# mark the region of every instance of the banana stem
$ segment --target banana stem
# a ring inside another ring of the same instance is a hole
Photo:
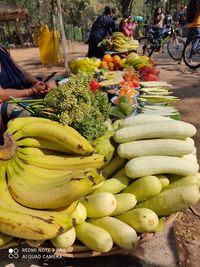
[[[4,160],[5,161],[10,159],[14,157],[16,153],[17,147],[16,143],[12,136],[12,135],[7,132],[5,132],[3,136],[4,144],[3,146],[0,146],[0,160]]]

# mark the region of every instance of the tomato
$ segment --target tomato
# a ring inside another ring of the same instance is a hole
[[[142,77],[142,81],[159,81],[159,78],[156,76],[152,74],[148,74],[148,75]]]
[[[96,80],[95,78],[91,80],[89,87],[90,91],[95,92],[93,91],[98,91],[100,86],[99,85],[99,81],[98,83],[97,78]]]

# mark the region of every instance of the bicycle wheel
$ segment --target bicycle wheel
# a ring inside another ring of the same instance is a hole
[[[181,37],[177,36],[172,36],[169,40],[167,44],[167,50],[172,59],[177,60],[181,60],[183,54],[183,50],[185,45],[185,42]]]
[[[185,63],[189,68],[194,69],[199,68],[200,66],[200,36],[194,36],[191,40],[187,45],[185,45],[183,53],[183,58]]]
[[[144,55],[150,57],[152,54],[154,50],[154,48],[150,38],[146,37],[142,37],[139,41],[139,46],[137,50],[137,54],[141,56]]]

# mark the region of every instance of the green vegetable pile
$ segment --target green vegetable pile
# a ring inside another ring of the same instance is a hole
[[[69,81],[59,86],[47,94],[44,99],[44,106],[53,110],[59,122],[70,125],[73,123],[78,123],[82,122],[86,114],[88,114],[91,110],[91,102],[92,96],[89,90],[89,84],[93,76],[85,73],[79,73],[75,75],[72,74]]]
[[[107,95],[99,92],[99,93],[94,94],[91,98],[91,108],[89,113],[84,112],[86,115],[82,121],[78,122],[77,121],[77,120],[73,122],[71,126],[81,133],[87,140],[91,141],[96,138],[104,132],[107,128],[105,124],[104,125],[105,122],[108,118],[111,110],[111,106],[109,102],[108,103],[108,99]]]
[[[30,111],[34,116],[38,116],[47,118],[53,120],[58,121],[63,124],[68,125],[74,128],[78,131],[90,142],[96,138],[104,132],[108,128],[105,126],[105,122],[108,118],[111,110],[111,105],[108,100],[107,94],[101,93],[102,92],[93,93],[89,90],[89,86],[90,82],[93,77],[93,74],[79,72],[76,75],[72,74],[69,81],[67,83],[60,85],[51,91],[46,95],[44,99],[38,99],[30,100],[30,104],[27,106],[26,104],[26,109]]]

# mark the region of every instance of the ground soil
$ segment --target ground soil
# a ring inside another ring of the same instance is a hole
[[[143,244],[133,253],[127,256],[121,256],[93,258],[85,260],[80,260],[64,259],[48,261],[26,260],[19,259],[16,261],[8,259],[8,251],[4,251],[1,257],[1,261],[0,266],[5,266],[9,267],[48,266],[101,267],[99,266],[110,267],[130,267],[139,266],[171,267],[179,266],[192,267],[199,266],[198,250],[200,247],[200,231],[197,226],[200,220],[200,203],[198,203],[193,211],[189,210],[184,213],[183,217],[176,220],[174,224],[169,224],[164,231],[155,235],[150,241]],[[178,96],[181,100],[176,104],[181,113],[182,120],[194,124],[197,128],[197,135],[194,137],[197,150],[197,156],[200,164],[200,69],[194,71],[189,69],[185,66],[179,65],[169,57],[166,51],[164,54],[157,53],[153,56],[156,61],[161,72],[160,79],[166,81],[171,84],[174,91],[174,95]],[[26,48],[24,49],[15,49],[11,50],[11,54],[21,67],[36,76],[46,77],[53,72],[58,71],[57,75],[62,75],[66,73],[64,65],[50,66],[44,66],[40,64],[39,48]],[[68,59],[85,56],[87,52],[87,45],[80,43],[78,44],[68,43]],[[187,229],[187,233],[192,232],[192,239],[190,234],[186,235],[183,229]]]

